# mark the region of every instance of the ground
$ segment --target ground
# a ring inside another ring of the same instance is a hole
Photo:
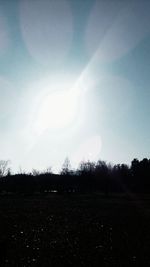
[[[23,267],[37,266],[41,267],[72,266],[76,267],[85,266],[95,267],[96,266],[126,267],[131,266],[150,266],[150,197],[132,196],[129,197],[116,195],[105,197],[99,194],[67,195],[59,195],[54,193],[50,194],[29,196],[23,196],[8,195],[0,196],[0,266]]]

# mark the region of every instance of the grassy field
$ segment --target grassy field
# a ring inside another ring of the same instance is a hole
[[[72,266],[76,267],[85,266],[112,266],[117,267],[126,266],[150,266],[150,198],[148,197],[141,199],[138,197],[129,198],[118,196],[113,196],[106,198],[99,195],[66,195],[48,194],[50,195],[24,196],[0,196],[0,266],[24,267],[35,266],[43,267],[47,266]]]

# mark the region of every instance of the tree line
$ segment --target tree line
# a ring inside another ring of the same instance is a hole
[[[36,193],[47,193],[51,192],[64,193],[85,193],[98,192],[107,195],[111,193],[150,193],[150,159],[145,158],[141,160],[133,159],[130,165],[123,164],[119,164],[113,165],[100,160],[96,162],[81,162],[79,166],[76,170],[72,170],[68,159],[66,159],[62,167],[60,174],[54,174],[49,167],[46,171],[41,172],[34,170],[30,173],[22,173],[12,174],[9,165],[9,161],[0,161],[0,194],[13,193],[25,193],[29,194]]]

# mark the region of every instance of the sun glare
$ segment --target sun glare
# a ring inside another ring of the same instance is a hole
[[[39,110],[38,118],[37,119],[36,126],[35,126],[38,133],[42,133],[44,131],[48,129],[58,129],[62,128],[66,126],[72,122],[76,114],[77,110],[77,95],[75,95],[75,93],[70,90],[71,91],[68,90],[64,91],[60,91],[51,93],[47,96],[45,98],[41,104],[41,106]]]
[[[84,100],[83,96],[84,92],[78,83],[74,79],[67,81],[63,78],[59,77],[55,77],[55,79],[50,80],[52,79],[48,78],[38,83],[38,87],[36,87],[36,97],[31,97],[34,98],[34,106],[31,113],[33,114],[31,120],[32,125],[31,127],[34,133],[38,135],[42,134],[49,129],[53,130],[57,130],[67,128],[72,124],[74,124],[80,119],[83,114],[84,104]],[[33,94],[35,95],[35,90]]]

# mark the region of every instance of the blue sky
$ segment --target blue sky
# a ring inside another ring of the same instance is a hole
[[[44,170],[51,165],[53,171],[58,171],[66,157],[70,158],[72,167],[76,167],[81,160],[96,160],[100,159],[116,163],[124,162],[129,163],[135,157],[140,158],[149,157],[150,153],[150,107],[149,103],[150,97],[150,17],[150,1],[122,1],[116,0],[112,1],[90,0],[83,1],[59,0],[28,0],[4,1],[0,0],[0,148],[0,159],[11,159],[12,170],[17,171],[21,168],[29,172],[33,168]]]

